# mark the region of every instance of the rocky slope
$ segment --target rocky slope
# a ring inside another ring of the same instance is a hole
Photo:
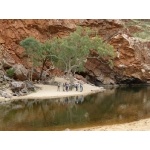
[[[129,25],[130,20],[96,20],[92,19],[92,20],[87,19],[83,20],[66,20],[56,19],[54,20],[0,20],[0,59],[5,69],[9,68],[15,64],[20,64],[24,65],[26,69],[30,68],[30,62],[23,52],[23,48],[19,46],[19,42],[25,38],[31,36],[36,37],[38,40],[43,41],[53,37],[62,37],[66,35],[75,30],[78,25],[85,27],[89,27],[97,30],[99,35],[104,39],[104,42],[107,42],[113,45],[116,56],[117,56],[114,61],[114,67],[110,68],[107,63],[94,59],[88,59],[88,60],[85,66],[87,70],[88,78],[91,81],[95,83],[111,84],[118,83],[144,83],[149,81],[150,77],[150,58],[149,60],[150,54],[150,45],[149,41],[143,41],[138,38],[132,35],[137,32],[143,30],[136,23]]]

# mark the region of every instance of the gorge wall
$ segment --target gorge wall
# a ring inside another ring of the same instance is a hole
[[[88,74],[88,79],[95,83],[105,84],[126,83],[144,83],[149,81],[150,77],[150,43],[147,41],[142,41],[137,38],[132,36],[132,33],[136,32],[141,29],[135,25],[128,27],[126,25],[127,20],[108,20],[98,19],[100,20],[95,19],[89,20],[90,19],[80,20],[72,20],[74,19],[66,20],[59,19],[51,20],[36,20],[0,20],[0,59],[3,64],[5,70],[16,64],[21,64],[27,69],[31,68],[31,64],[26,55],[24,55],[24,49],[19,45],[20,41],[30,36],[34,37],[42,42],[50,38],[55,37],[62,37],[67,35],[71,32],[75,30],[77,26],[89,27],[98,31],[98,34],[103,38],[104,42],[107,42],[113,46],[116,54],[116,58],[114,60],[114,67],[110,68],[108,64],[95,59],[88,59],[85,66]]]

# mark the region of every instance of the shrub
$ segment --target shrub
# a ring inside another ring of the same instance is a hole
[[[9,69],[7,69],[6,72],[7,76],[11,78],[14,76],[15,70],[16,69],[11,68]]]

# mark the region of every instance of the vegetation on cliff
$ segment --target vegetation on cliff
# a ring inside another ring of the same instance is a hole
[[[57,44],[56,38],[51,41],[47,41],[44,43],[39,42],[39,41],[32,37],[29,37],[20,42],[20,45],[24,47],[25,51],[25,52],[28,56],[30,59],[32,63],[32,66],[30,78],[31,82],[32,80],[33,69],[37,67],[41,67],[41,72],[39,78],[41,81],[42,77],[43,70],[45,66],[47,61],[52,61],[50,62],[56,61],[55,57],[53,56],[56,56],[56,52],[53,51],[55,46],[53,45]]]
[[[127,20],[129,21],[125,22],[125,27],[131,29],[129,28],[133,28],[134,26],[135,30],[134,32],[133,35],[131,31],[132,36],[137,38],[142,41],[150,41],[150,21],[147,19],[130,19],[132,20]]]
[[[91,49],[96,51],[98,55],[93,57],[100,59],[101,58],[109,58],[107,62],[111,62],[111,61],[115,56],[113,49],[113,47],[108,44],[104,43],[102,39],[93,31],[88,28],[84,29],[85,28],[78,27],[76,31],[71,33],[69,36],[62,38],[55,38],[48,40],[44,43],[39,42],[39,41],[32,37],[29,37],[20,42],[20,45],[24,47],[26,53],[31,60],[32,64],[32,69],[38,66],[41,67],[41,73],[39,79],[41,79],[43,70],[45,65],[47,61],[49,61],[54,65],[61,69],[69,75],[71,75],[77,71],[83,71],[84,69],[84,65],[89,55]]]

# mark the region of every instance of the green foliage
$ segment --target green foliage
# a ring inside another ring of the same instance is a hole
[[[41,79],[44,67],[47,61],[58,61],[58,59],[55,54],[56,54],[56,51],[54,51],[57,40],[55,39],[54,39],[47,41],[44,43],[39,42],[39,41],[32,37],[29,37],[20,42],[20,45],[25,48],[25,53],[27,54],[30,59],[32,63],[32,71],[34,67],[39,67],[40,65],[41,69],[40,78],[38,79]]]
[[[47,41],[43,44],[44,49],[43,49],[45,53],[46,50],[46,54],[49,59],[53,62],[58,62],[58,57],[55,57],[58,55],[58,51],[57,48],[59,44],[59,40],[56,38],[52,38],[54,39],[51,39]]]
[[[83,63],[82,63],[86,58],[89,53],[89,48],[88,50],[89,44],[89,38],[88,34],[84,35],[82,35],[82,33],[81,28],[78,28],[76,32],[71,33],[70,36],[67,37],[63,39],[60,39],[59,52],[59,58],[63,58],[62,59],[65,63],[65,69],[69,71],[70,71],[75,68],[79,70],[79,69],[83,68]],[[60,65],[63,65],[64,67],[64,63]]]
[[[107,58],[108,64],[110,63],[112,67],[112,60],[115,56],[113,49],[113,47],[108,44],[103,42],[101,38],[97,36],[97,32],[89,29],[90,28],[86,28],[78,27],[76,31],[71,33],[70,35],[64,38],[53,38],[49,40],[44,43],[41,43],[34,38],[32,37],[27,38],[24,40],[20,42],[20,45],[24,47],[26,51],[26,53],[31,60],[33,64],[34,68],[36,66],[40,66],[42,63],[42,68],[43,70],[46,61],[48,60],[52,62],[60,68],[69,73],[79,71],[84,71],[84,65],[86,61],[89,56],[90,50],[96,50],[98,54],[99,55],[95,58],[101,59],[102,58]]]
[[[90,50],[96,50],[99,55],[99,58],[109,57],[108,62],[111,58],[112,60],[115,56],[113,49],[113,47],[108,44],[103,42],[103,40],[99,37],[98,36],[92,37],[94,32],[94,35],[96,35],[96,33],[88,28],[84,29],[80,27],[78,27],[76,31],[72,33],[67,37],[62,39],[57,39],[59,40],[59,44],[58,45],[57,50],[59,50],[58,57],[61,58],[62,62],[59,62],[58,66],[65,70],[68,72],[75,70],[76,71],[83,71],[86,60],[90,52]]]
[[[55,42],[57,42],[56,39],[49,40],[44,43],[39,42],[39,41],[32,37],[28,37],[30,38],[27,38],[20,42],[20,45],[25,48],[26,51],[25,51],[28,56],[31,60],[33,64],[33,66],[40,66],[45,59],[48,59],[54,61],[58,59],[52,56],[56,54],[56,50],[55,52],[54,50],[56,46]]]
[[[150,41],[150,21],[148,20],[133,19],[131,20],[130,20],[125,23],[125,27],[130,28],[128,27],[135,26],[139,28],[139,31],[138,31],[132,35],[142,41]]]
[[[32,37],[29,37],[20,42],[20,44],[23,48],[24,47],[26,53],[31,60],[33,64],[33,66],[39,66],[40,64],[40,60],[39,62],[40,58],[41,60],[42,54],[41,55],[42,47],[41,49],[42,45],[39,41]]]
[[[33,37],[29,37],[20,42],[20,45],[24,47],[28,52],[29,50],[29,54],[32,50],[32,52],[36,52],[40,47],[40,42],[38,41]]]
[[[15,70],[12,68],[8,69],[6,71],[7,76],[11,78],[14,76]]]
[[[141,41],[150,41],[150,31],[145,31],[141,32],[138,32],[133,35],[134,37],[138,37]]]
[[[115,59],[115,55],[114,50],[112,46],[108,44],[103,42],[103,41],[100,37],[96,36],[96,38],[95,36],[91,42],[91,46],[90,49],[94,49],[98,51],[96,52],[100,55],[98,56],[103,58],[104,57],[109,57],[113,59],[114,57]]]
[[[137,31],[134,35],[133,33],[133,36],[138,38],[143,41],[150,41],[150,22],[149,21],[141,20],[133,20],[135,21],[137,26],[142,30],[138,32]]]

